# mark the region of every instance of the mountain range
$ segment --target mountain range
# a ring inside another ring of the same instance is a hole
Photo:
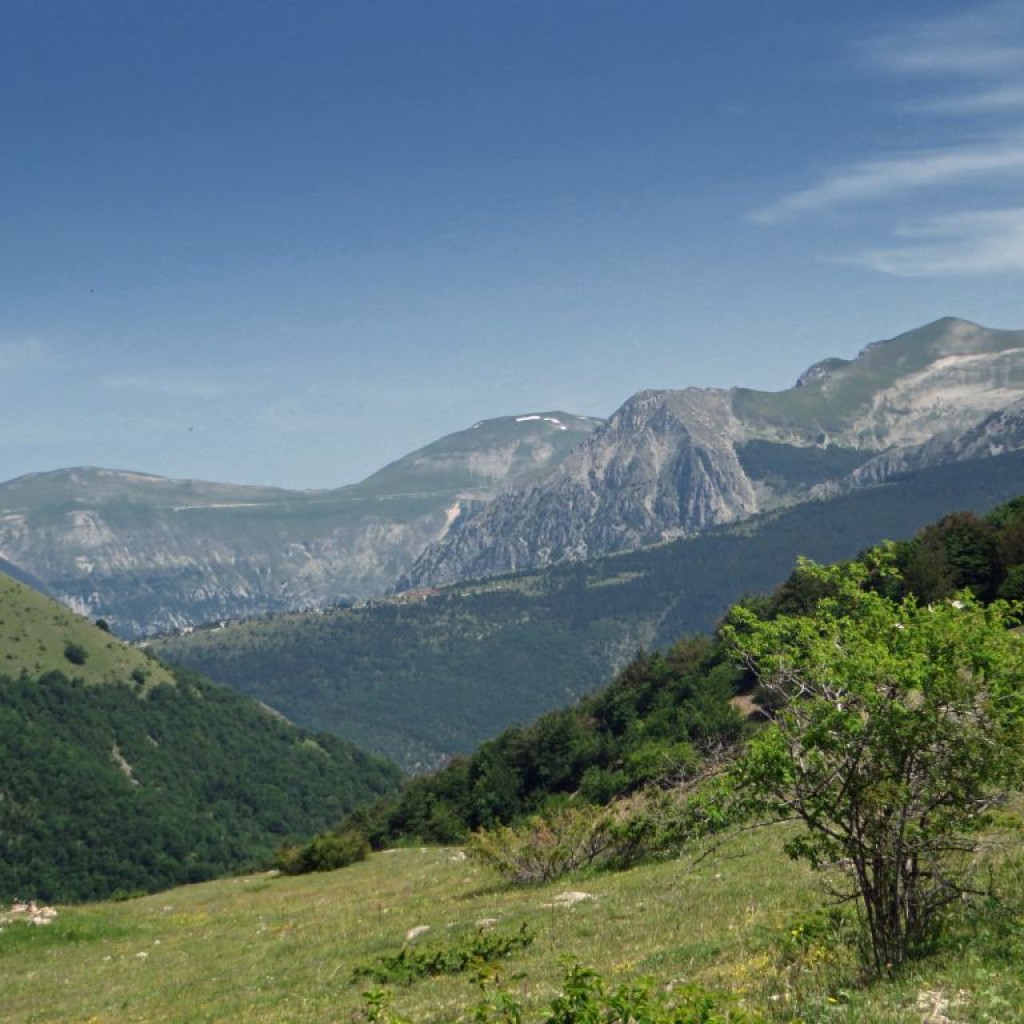
[[[644,391],[632,397],[541,481],[506,492],[481,509],[470,509],[419,557],[401,582],[406,586],[435,585],[641,547],[694,534],[762,512],[883,482],[907,470],[1016,450],[1024,441],[1024,331],[997,331],[949,318],[866,348],[853,360],[828,359],[809,368],[790,390],[772,393],[736,388]]]
[[[106,619],[122,637],[134,638],[206,622],[350,602],[388,589],[428,542],[442,535],[452,520],[468,508],[484,503],[506,487],[524,485],[559,461],[601,421],[557,412],[488,420],[441,439],[389,465],[358,484],[327,491],[300,491],[164,478],[146,474],[95,468],[79,468],[32,474],[0,484],[0,558],[8,563],[8,569],[81,613]]]
[[[123,636],[136,637],[219,620],[350,603],[394,589],[415,589],[619,552],[686,537],[752,516],[885,483],[911,471],[1017,451],[1024,442],[1024,331],[995,330],[948,317],[889,340],[868,344],[854,360],[827,358],[804,372],[792,388],[779,392],[732,389],[649,390],[630,397],[607,421],[550,411],[483,421],[400,459],[358,484],[333,490],[308,492],[167,479],[136,473],[80,468],[30,475],[0,484],[0,558],[52,595],[91,617],[104,617]]]
[[[151,647],[164,660],[188,667],[270,705],[307,728],[328,731],[397,762],[410,773],[435,768],[508,727],[575,701],[602,685],[640,649],[663,649],[685,635],[710,633],[731,604],[748,595],[768,592],[787,578],[800,554],[822,562],[845,560],[884,540],[903,540],[950,513],[984,514],[1024,493],[1024,450],[981,459],[948,463],[910,472],[884,485],[858,488],[825,501],[802,503],[658,546],[397,595],[348,608],[272,617],[153,641]]]

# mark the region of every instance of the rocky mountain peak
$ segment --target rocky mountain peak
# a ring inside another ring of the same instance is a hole
[[[887,453],[875,467],[901,464],[892,453],[919,448],[917,463],[948,447],[956,437],[1024,397],[1024,331],[994,331],[956,318],[945,318],[888,340],[867,345],[854,360],[831,358],[813,364],[790,390],[772,393],[740,389],[646,390],[633,396],[542,481],[526,491],[509,494],[457,522],[444,539],[428,548],[401,583],[423,585],[541,565],[600,552],[624,550],[689,534],[822,494],[841,481],[856,481],[856,467]],[[878,480],[874,472],[862,475],[863,482]]]

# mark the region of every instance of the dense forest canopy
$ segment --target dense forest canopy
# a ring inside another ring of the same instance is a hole
[[[143,691],[136,685],[90,685],[59,672],[0,680],[0,900],[33,898],[54,901],[78,901],[199,881],[265,863],[281,842],[325,827],[361,803],[395,786],[397,769],[329,735],[302,732],[249,700],[178,669],[175,685],[161,684]]]

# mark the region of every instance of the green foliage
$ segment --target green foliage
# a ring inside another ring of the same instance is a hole
[[[296,875],[319,871],[330,871],[346,867],[363,860],[370,854],[370,843],[364,835],[354,830],[348,830],[337,833],[327,833],[316,836],[308,842],[301,845],[288,844],[277,850],[272,865],[285,874]]]
[[[621,851],[617,838],[616,820],[613,812],[593,807],[570,807],[542,816],[535,816],[515,827],[503,827],[474,833],[468,845],[469,855],[493,868],[506,880],[519,884],[546,882],[576,871],[615,859]]]
[[[0,901],[21,897],[67,902],[199,881],[266,860],[288,835],[306,835],[339,819],[359,803],[387,791],[397,780],[397,770],[329,736],[312,737],[245,698],[182,671],[175,682],[145,689],[121,685],[89,686],[55,672],[38,679],[0,677],[0,772],[4,792],[0,804]]]
[[[552,1002],[544,1024],[608,1024],[632,1022],[647,1024],[741,1024],[754,1019],[700,986],[682,986],[673,990],[670,995],[656,989],[651,979],[642,979],[612,987],[598,972],[572,964],[567,970],[562,991]]]
[[[665,854],[675,855],[686,843],[718,833],[736,824],[743,808],[736,802],[728,777],[717,767],[705,766],[703,777],[693,778],[689,784],[665,788],[651,787],[627,799],[603,806],[556,805],[542,815],[533,816],[512,826],[476,831],[466,844],[470,856],[491,867],[508,882],[521,885],[542,883],[590,869],[623,869]]]
[[[81,666],[86,663],[88,655],[86,649],[80,644],[69,642],[64,647],[63,653],[68,662],[77,666]]]
[[[352,982],[368,979],[380,984],[389,983],[409,984],[423,978],[459,974],[480,969],[487,965],[507,958],[531,945],[535,937],[533,931],[524,923],[519,930],[511,933],[480,929],[470,938],[443,946],[419,948],[405,944],[398,953],[382,957],[373,962],[357,966],[352,973]]]
[[[652,978],[642,978],[612,986],[599,972],[571,962],[567,967],[560,991],[540,1015],[527,1017],[522,1000],[496,981],[491,985],[485,976],[480,983],[482,996],[472,1010],[472,1020],[478,1024],[575,1024],[753,1024],[761,1018],[741,1010],[728,999],[697,985],[676,986],[670,993],[656,987]],[[389,993],[380,989],[364,992],[364,1006],[367,1019],[374,1024],[409,1024],[405,1020],[392,1014],[389,1008]]]
[[[604,691],[526,726],[512,728],[437,773],[409,780],[396,797],[358,813],[351,823],[367,833],[377,848],[399,840],[458,842],[469,832],[491,829],[521,821],[570,798],[579,803],[601,804],[649,786],[670,785],[692,773],[703,752],[734,743],[745,733],[746,724],[729,703],[742,677],[723,660],[722,652],[708,638],[686,638],[662,654],[639,653]]]
[[[805,828],[789,843],[789,853],[823,869],[845,864],[865,921],[873,968],[879,973],[901,963],[937,935],[943,910],[969,887],[973,836],[1001,791],[1024,778],[1024,642],[1008,628],[1018,622],[1015,611],[1001,601],[984,608],[968,590],[954,600],[922,605],[913,595],[895,601],[876,590],[891,572],[885,551],[873,560],[827,569],[803,562],[800,572],[820,582],[824,594],[810,615],[782,615],[766,621],[744,608],[735,608],[722,634],[739,659],[748,664],[777,706],[771,726],[753,738],[734,775],[754,809],[800,820]]]
[[[947,597],[963,589],[970,589],[975,596],[985,600],[993,598],[1008,568],[1000,556],[999,530],[994,524],[970,513],[953,513],[921,531],[913,541],[896,548],[896,560],[904,579],[904,593],[914,593],[920,601],[928,602]]]
[[[857,946],[859,938],[855,920],[841,907],[821,908],[803,914],[791,921],[783,933],[779,946],[779,968],[799,972],[813,972],[825,964],[839,963],[846,951]]]

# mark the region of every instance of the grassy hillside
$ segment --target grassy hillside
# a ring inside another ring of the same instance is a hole
[[[380,854],[341,872],[292,878],[255,875],[182,888],[137,900],[64,909],[50,926],[7,925],[0,934],[0,977],[4,1020],[14,1024],[79,1021],[101,1024],[234,1022],[308,1024],[365,1019],[363,991],[375,988],[390,992],[391,1012],[417,1024],[469,1020],[482,995],[472,972],[396,985],[349,982],[354,969],[401,950],[411,928],[430,928],[408,944],[413,950],[450,949],[467,944],[485,921],[501,935],[528,926],[534,944],[498,965],[501,981],[537,1022],[562,983],[567,957],[594,968],[615,984],[647,974],[661,987],[699,984],[727,994],[755,1020],[828,1024],[1015,1024],[1023,1019],[1024,979],[1018,968],[1024,942],[1020,904],[975,919],[965,915],[944,945],[891,981],[862,985],[840,928],[831,928],[811,913],[824,899],[819,883],[782,854],[780,829],[742,835],[702,860],[696,847],[672,861],[543,886],[513,889],[451,848],[410,849]],[[997,873],[1004,884],[1024,879],[1018,819],[1008,820],[1003,836],[1019,844]],[[568,891],[587,894],[573,904],[563,897]]]
[[[830,371],[816,380],[782,392],[764,392],[737,388],[733,397],[736,411],[747,420],[784,427],[816,427],[827,434],[838,433],[849,427],[850,420],[868,408],[880,389],[925,370],[949,351],[950,335],[958,337],[961,348],[969,335],[973,352],[996,353],[1020,349],[1021,331],[991,330],[951,318],[944,318],[890,340],[869,346],[854,361],[830,360],[821,365]],[[1010,365],[1007,382],[1019,387],[1022,383],[1020,367]]]
[[[512,886],[463,851],[452,847],[409,848],[378,853],[342,872],[294,877],[257,874],[182,888],[130,901],[61,909],[50,925],[32,926],[13,911],[0,912],[0,980],[6,1021],[324,1022],[345,1020],[427,1024],[473,1020],[481,1024],[577,1024],[625,1018],[552,1007],[566,987],[599,983],[593,975],[567,974],[574,962],[593,969],[612,988],[647,977],[658,998],[695,1003],[702,1011],[673,1019],[678,1024],[1016,1024],[1024,1020],[1024,800],[1016,793],[979,821],[985,840],[974,854],[982,887],[946,907],[942,930],[899,969],[867,981],[852,906],[830,903],[843,864],[831,863],[817,876],[782,852],[798,836],[791,821],[767,825],[742,816],[712,840],[681,831],[660,847],[662,857],[622,871],[582,872],[543,884]],[[500,774],[549,776],[577,746],[568,732],[549,726],[575,722],[577,738],[590,728],[596,743],[624,764],[647,761],[651,739],[663,754],[674,737],[686,735],[698,743],[732,726],[718,713],[739,680],[727,654],[701,638],[684,641],[665,654],[637,660],[612,686],[577,710],[549,717],[501,744],[488,744],[476,754]],[[1019,498],[986,518],[950,514],[891,551],[899,576],[878,575],[875,586],[919,593],[921,615],[931,616],[931,603],[967,587],[983,601],[1024,587],[1024,501]],[[798,572],[770,597],[749,599],[745,605],[768,618],[813,607],[822,595],[816,575]],[[469,949],[498,945],[502,938],[522,937],[504,958],[466,965]],[[155,686],[149,699],[191,686],[185,679],[176,687]],[[502,760],[514,742],[523,756],[519,764]],[[494,776],[486,788],[496,800],[504,795]],[[631,1015],[630,1020],[666,1021],[666,1017]]]
[[[335,738],[298,729],[267,708],[183,670],[170,671],[141,652],[127,647],[103,630],[5,576],[0,580],[0,901],[22,898],[77,900],[204,879],[266,861],[283,840],[327,826],[360,803],[388,791],[397,782],[397,770]]]
[[[36,677],[54,671],[72,675],[89,684],[132,681],[133,676],[149,686],[172,683],[173,678],[167,669],[140,651],[127,645],[87,620],[7,575],[0,573],[0,674],[17,677],[23,673]]]
[[[454,587],[419,601],[408,598],[319,615],[290,616],[167,640],[154,646],[161,655],[266,702],[307,727],[329,731],[384,754],[411,770],[434,767],[448,756],[466,752],[504,728],[566,704],[604,684],[640,646],[663,647],[685,634],[708,631],[732,603],[745,594],[769,591],[789,575],[798,554],[826,562],[847,558],[885,538],[903,538],[955,508],[983,512],[1024,491],[1024,453],[926,470],[889,485],[815,503],[658,548]]]

